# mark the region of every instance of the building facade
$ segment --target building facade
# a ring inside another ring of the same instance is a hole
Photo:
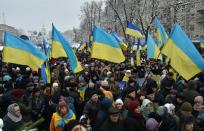
[[[175,22],[177,22],[181,25],[184,30],[192,40],[197,40],[202,36],[204,36],[204,0],[158,0],[159,4],[159,6],[157,10],[158,12],[158,16],[161,21],[167,30],[169,33],[172,26]]]
[[[5,24],[0,24],[0,44],[2,44],[3,40],[3,32],[9,32],[18,36],[19,36],[19,34],[18,30],[13,27],[9,26]]]

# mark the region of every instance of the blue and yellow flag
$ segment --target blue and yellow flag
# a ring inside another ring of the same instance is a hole
[[[136,65],[139,66],[141,65],[140,61],[141,61],[140,49],[137,49],[136,54]]]
[[[155,23],[157,30],[158,39],[161,44],[163,44],[167,41],[168,37],[167,32],[166,34],[165,30],[163,26],[157,18],[156,16],[155,18]]]
[[[129,23],[128,21],[127,26],[125,33],[131,35],[132,36],[136,36],[134,37],[139,38],[143,37],[142,34],[143,34],[141,29],[137,26],[133,24],[130,22]]]
[[[46,57],[39,49],[35,48],[35,46],[29,42],[26,41],[10,33],[6,32],[4,34],[4,39],[3,46],[4,44],[3,53],[3,62],[13,63],[22,65],[26,65],[30,67],[34,70],[37,71],[41,66],[44,62],[46,59]]]
[[[85,42],[83,43],[82,41],[78,50],[80,51],[84,49],[86,47],[86,43]]]
[[[112,34],[119,44],[122,50],[126,50],[127,48],[127,44],[125,44],[125,42],[116,34],[118,33],[114,33]]]
[[[168,40],[167,41],[162,50],[162,53],[168,57],[169,59],[170,57],[170,64],[184,79],[188,80],[200,72],[204,69],[204,60],[191,41],[185,33],[177,23],[173,28]]]
[[[204,48],[204,38],[201,38],[200,41],[200,47],[203,48]]]
[[[51,83],[50,71],[49,66],[47,61],[46,63],[41,66],[41,76],[44,82],[47,83]]]
[[[52,53],[51,53],[53,58],[65,57],[68,58],[69,62],[70,62],[70,66],[71,70],[75,73],[79,72],[83,70],[79,62],[78,61],[76,56],[73,50],[68,41],[66,41],[64,37],[62,35],[54,26],[53,24],[52,27]]]
[[[109,61],[115,63],[120,63],[126,60],[125,59],[125,58],[122,51],[115,38],[110,34],[106,32],[100,28],[96,26],[94,26],[93,35],[93,40],[92,49],[91,58],[96,58]]]
[[[148,34],[147,43],[147,58],[150,59],[150,58],[154,59],[158,59],[162,60],[162,58],[159,47],[157,45],[154,40],[150,34]]]
[[[51,83],[51,79],[50,72],[49,63],[47,59],[46,61],[41,67],[41,76],[44,82],[47,83]],[[47,45],[45,39],[43,41],[43,49],[46,56],[50,55],[47,53],[49,53],[48,50]],[[48,58],[49,60],[49,57]]]

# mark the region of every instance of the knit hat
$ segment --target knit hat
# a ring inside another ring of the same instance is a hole
[[[168,113],[172,115],[173,113],[173,109],[174,111],[175,107],[174,105],[170,103],[167,103],[164,105],[167,109]]]
[[[12,96],[19,98],[24,95],[25,91],[26,90],[20,89],[13,89],[11,95],[12,93]]]
[[[3,81],[7,81],[11,80],[11,77],[9,75],[6,75],[3,77]]]
[[[193,80],[190,80],[187,85],[189,87],[187,88],[193,89],[197,89],[197,81]]]
[[[31,70],[29,66],[28,68],[27,66],[26,71],[30,71]]]
[[[126,89],[126,94],[129,94],[137,90],[134,89],[136,88],[129,87]]]
[[[154,93],[153,89],[151,88],[147,88],[146,95],[149,95]]]
[[[131,101],[128,107],[129,112],[130,111],[133,111],[140,106],[140,103],[138,101],[134,100],[135,101]]]
[[[155,119],[151,118],[149,118],[146,122],[146,129],[149,131],[154,131],[158,128],[159,124]]]
[[[122,100],[121,99],[117,99],[115,102],[115,104],[119,104],[123,105],[124,104]]]
[[[192,106],[189,102],[185,102],[181,105],[180,109],[181,111],[190,112],[192,111]]]
[[[99,95],[98,94],[98,92],[96,91],[90,91],[90,96],[89,94],[90,98],[95,94]]]
[[[59,86],[58,83],[53,83],[52,87],[54,87],[54,88]]]
[[[203,97],[201,96],[197,96],[194,98],[194,102],[199,102],[203,103]]]
[[[164,106],[160,106],[160,108],[159,106],[156,112],[159,116],[164,116],[166,114],[167,110],[168,109]]]
[[[116,114],[120,113],[119,112],[119,110],[118,109],[111,106],[108,110],[109,115]]]

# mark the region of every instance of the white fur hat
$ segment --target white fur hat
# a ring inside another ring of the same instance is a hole
[[[2,131],[3,126],[4,124],[2,119],[0,117],[0,131]]]

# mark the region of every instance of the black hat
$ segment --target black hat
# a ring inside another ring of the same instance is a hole
[[[153,89],[151,88],[147,88],[146,93],[146,95],[149,95],[154,93]]]
[[[130,87],[129,87],[126,89],[126,93],[127,95],[137,90],[134,89],[136,88]]]
[[[25,87],[27,87],[25,88],[31,87],[35,85],[31,82],[27,83]]]
[[[111,106],[108,111],[109,115],[116,114],[120,113],[119,112],[119,110],[118,109]]]

